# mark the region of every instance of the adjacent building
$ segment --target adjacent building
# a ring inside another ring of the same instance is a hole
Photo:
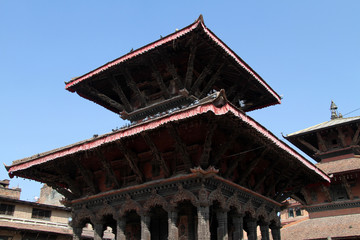
[[[316,184],[308,185],[301,189],[301,196],[295,199],[303,204],[309,214],[310,219],[282,229],[282,235],[287,239],[360,239],[360,179],[360,139],[359,135],[360,131],[360,116],[344,118],[337,110],[335,103],[331,101],[331,120],[308,128],[288,135],[285,138],[318,162],[316,166],[321,169],[331,177],[331,183]]]
[[[91,224],[94,228],[94,240],[101,240],[106,228],[112,229],[116,239],[205,239],[257,239],[257,229],[260,229],[262,239],[280,239],[280,221],[279,214],[283,201],[289,197],[302,198],[302,189],[312,184],[329,184],[329,177],[319,169],[245,113],[280,103],[280,97],[262,78],[211,31],[205,25],[201,15],[195,22],[184,28],[121,57],[66,83],[66,89],[98,104],[128,120],[132,123],[123,128],[57,149],[13,162],[7,169],[11,177],[18,176],[44,182],[65,196],[64,204],[72,209],[73,239],[81,239],[84,225]]]

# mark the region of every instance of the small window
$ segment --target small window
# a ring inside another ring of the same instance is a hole
[[[32,214],[32,218],[40,219],[45,220],[50,220],[51,215],[51,211],[49,210],[45,210],[41,209],[33,208]]]
[[[295,211],[296,216],[302,216],[302,212],[300,208],[296,208]]]
[[[289,219],[290,217],[294,217],[294,212],[293,208],[289,208],[288,211],[288,215]]]
[[[15,206],[14,205],[4,204],[0,204],[0,214],[9,215],[13,216],[11,215],[13,215]]]

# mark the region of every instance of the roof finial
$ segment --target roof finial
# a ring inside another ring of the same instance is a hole
[[[198,22],[200,20],[203,24],[204,22],[203,15],[201,13],[197,20]]]
[[[332,100],[331,102],[331,107],[330,105],[331,115],[331,120],[339,118],[342,118],[342,114],[337,112],[338,107],[336,105]]]

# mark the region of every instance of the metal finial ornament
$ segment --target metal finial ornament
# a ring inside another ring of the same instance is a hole
[[[331,107],[330,105],[331,115],[331,120],[339,118],[343,117],[342,116],[340,113],[340,116],[337,110],[338,108],[336,105],[332,100],[331,102]]]

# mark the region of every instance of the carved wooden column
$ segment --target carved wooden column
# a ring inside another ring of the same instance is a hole
[[[177,240],[178,238],[178,229],[176,225],[177,220],[178,216],[176,211],[174,210],[172,210],[168,212],[168,240]]]
[[[247,228],[247,232],[248,240],[257,240],[257,223],[256,219],[250,218],[249,218],[246,223]]]
[[[198,218],[197,239],[200,240],[210,240],[210,233],[209,214],[209,206],[198,206],[197,210]]]
[[[121,217],[122,218],[118,218],[117,221],[116,238],[116,240],[126,240],[125,230],[126,224],[126,219],[125,219]]]
[[[228,234],[227,217],[227,212],[223,210],[219,210],[216,212],[218,221],[217,235],[217,239],[220,240],[228,240]]]
[[[81,240],[82,228],[83,227],[73,227],[73,240]]]
[[[281,240],[280,227],[280,226],[275,225],[271,225],[270,228],[271,228],[271,232],[273,239],[274,240]]]
[[[269,225],[266,223],[261,223],[260,226],[261,236],[261,240],[267,240],[271,239],[269,237]]]
[[[147,214],[143,214],[141,217],[141,240],[149,240],[151,239],[150,228],[150,220],[151,220],[149,215]]]
[[[242,240],[243,238],[243,216],[239,214],[240,215],[234,215],[232,219],[234,227],[234,230],[232,238],[234,240]]]
[[[102,240],[103,236],[104,228],[103,224],[101,222],[98,222],[94,223],[94,240]]]

